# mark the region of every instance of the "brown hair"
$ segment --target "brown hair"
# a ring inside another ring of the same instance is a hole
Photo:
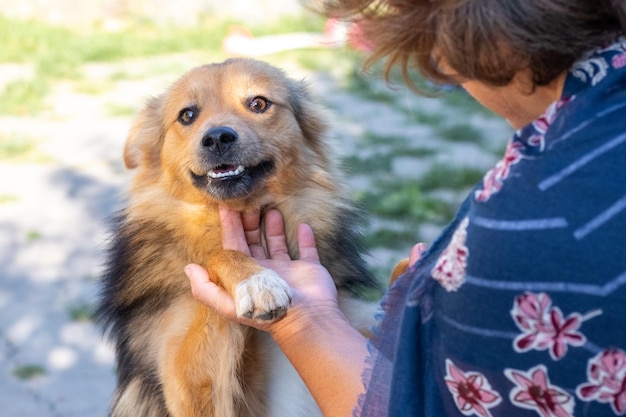
[[[399,65],[408,85],[420,91],[409,78],[409,70],[414,67],[427,79],[436,83],[458,83],[460,79],[471,79],[495,86],[502,86],[510,83],[517,72],[524,69],[531,70],[533,86],[546,85],[569,67],[587,51],[626,32],[626,0],[366,0],[325,0],[320,4],[308,4],[314,9],[330,17],[337,17],[358,22],[365,38],[373,44],[373,51],[365,66],[386,57],[385,74],[387,78],[392,67]],[[444,72],[441,67],[441,59],[457,74],[453,76]]]

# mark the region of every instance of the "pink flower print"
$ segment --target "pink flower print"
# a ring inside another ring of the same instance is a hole
[[[537,147],[541,150],[543,150],[545,145],[545,134],[548,128],[556,116],[557,107],[555,102],[550,105],[545,113],[531,123],[536,133],[531,136],[528,140],[528,143],[533,146]]]
[[[501,402],[501,397],[496,391],[492,390],[489,383],[482,374],[474,372],[465,373],[455,366],[451,360],[446,359],[446,369],[447,373],[445,379],[446,384],[460,412],[467,416],[476,415],[482,417],[492,417],[489,409],[494,407]]]
[[[586,337],[578,331],[583,321],[597,315],[600,311],[595,311],[583,317],[578,313],[572,313],[565,319],[559,307],[551,307],[552,302],[549,296],[544,293],[536,294],[528,292],[520,296],[516,297],[511,314],[515,323],[522,332],[513,342],[514,351],[521,353],[533,350],[549,350],[550,355],[553,360],[559,360],[565,356],[569,346],[582,346],[586,341]]]
[[[475,191],[475,198],[477,202],[485,202],[494,194],[502,190],[503,182],[508,176],[510,172],[510,166],[517,163],[522,159],[522,155],[520,151],[523,145],[519,142],[515,141],[510,141],[508,145],[503,158],[490,170],[486,173],[483,179],[483,189]]]
[[[550,384],[546,368],[542,365],[538,365],[525,373],[521,371],[507,368],[504,372],[508,379],[516,384],[509,396],[512,403],[519,407],[536,411],[541,417],[569,417],[573,416],[574,398],[564,390]]]
[[[544,293],[535,294],[527,292],[517,297],[516,298],[512,312],[513,318],[518,326],[523,330],[533,330],[537,323],[541,322],[547,313],[551,304],[551,298]]]
[[[626,64],[626,54],[622,53],[614,56],[613,57],[611,61],[611,64],[613,68],[618,69],[623,68]]]
[[[532,126],[536,133],[531,136],[528,140],[527,143],[533,146],[538,147],[540,151],[543,151],[545,144],[545,134],[550,126],[555,120],[559,110],[566,104],[573,100],[575,96],[571,96],[560,100],[558,100],[549,105],[545,112],[542,115],[532,122]]]
[[[597,401],[601,403],[609,403],[613,411],[616,415],[622,415],[626,414],[626,353],[619,349],[607,349],[590,359],[588,363],[587,374],[588,382],[580,385],[576,388],[576,393],[579,398],[584,401]]]
[[[551,310],[550,317],[550,322],[548,326],[542,323],[539,327],[540,332],[543,331],[546,341],[546,345],[550,347],[549,353],[554,361],[562,358],[567,354],[568,345],[575,346],[582,346],[586,341],[586,337],[581,333],[578,330],[583,321],[581,315],[577,313],[573,313],[564,319],[561,311],[557,306]]]
[[[465,245],[467,234],[468,218],[464,218],[459,225],[452,238],[448,246],[441,254],[431,272],[431,276],[436,280],[448,291],[455,291],[465,282],[465,273],[467,266],[467,259],[469,255],[468,249]]]
[[[483,179],[483,189],[475,191],[475,198],[477,202],[485,202],[494,194],[498,192],[502,189],[504,180],[509,176],[511,166],[518,163],[523,157],[522,150],[524,143],[512,139],[508,144],[503,159],[498,162],[494,168],[487,172]],[[531,125],[533,132],[529,136],[526,142],[529,145],[538,148],[539,152],[542,152],[545,146],[545,135],[549,127],[553,123],[557,116],[558,111],[566,104],[575,98],[572,96],[553,102],[540,117],[533,121]],[[522,135],[519,131],[516,135]]]

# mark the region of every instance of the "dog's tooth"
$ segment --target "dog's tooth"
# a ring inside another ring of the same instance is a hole
[[[214,178],[214,179],[227,177],[231,176],[235,176],[241,174],[244,170],[245,169],[242,165],[238,165],[236,169],[232,171],[220,172],[218,173],[212,170],[207,173],[207,174],[210,178]]]

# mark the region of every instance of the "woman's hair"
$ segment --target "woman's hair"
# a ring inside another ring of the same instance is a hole
[[[434,82],[455,84],[462,80],[476,80],[495,86],[502,86],[510,83],[518,71],[529,69],[534,87],[546,85],[568,68],[587,51],[603,44],[626,32],[626,0],[320,0],[307,5],[326,16],[350,20],[358,24],[364,36],[374,48],[365,66],[386,57],[385,74],[387,78],[392,67],[400,65],[405,80],[411,87],[416,88],[409,78],[409,69],[415,68],[427,79]],[[445,63],[445,73],[441,63]]]

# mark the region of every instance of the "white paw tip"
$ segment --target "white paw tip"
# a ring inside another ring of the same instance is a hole
[[[260,321],[271,321],[276,320],[284,316],[291,302],[291,291],[287,283],[272,270],[266,269],[237,284],[235,292],[235,298],[237,314],[240,317],[251,318]]]

